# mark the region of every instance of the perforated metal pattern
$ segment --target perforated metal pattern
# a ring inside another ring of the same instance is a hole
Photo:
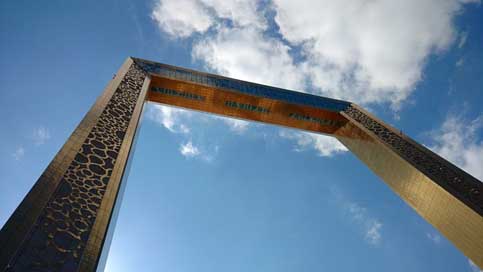
[[[63,176],[55,192],[52,196],[29,234],[22,244],[14,259],[9,264],[7,271],[73,271],[77,270],[91,230],[107,186],[110,180],[115,163],[146,75],[137,65],[133,64],[130,68],[113,95],[72,162]]]
[[[481,193],[483,189],[483,183],[450,164],[440,157],[424,148],[420,148],[417,144],[405,139],[400,135],[392,131],[369,116],[355,107],[352,106],[343,111],[348,116],[359,123],[375,135],[384,143],[394,151],[409,162],[420,171],[429,177],[435,182],[448,191],[467,205],[476,212],[483,216],[483,197]]]

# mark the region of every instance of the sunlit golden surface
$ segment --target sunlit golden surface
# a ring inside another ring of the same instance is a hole
[[[153,76],[148,94],[149,101],[242,119],[272,124],[335,136],[341,142],[362,161],[402,198],[407,203],[477,264],[483,267],[483,217],[448,192],[383,143],[373,134],[363,126],[343,113],[328,111],[311,107],[292,104],[276,100],[248,95],[188,82]],[[334,122],[314,122],[293,118],[294,114],[298,116],[311,116],[318,120],[325,120]],[[233,102],[243,105],[252,105],[255,110],[248,110],[231,106]],[[179,91],[176,93],[166,91],[158,92],[156,88]],[[380,121],[378,121],[392,131],[396,131]]]
[[[10,218],[0,232],[0,270],[25,271],[38,270],[93,271],[102,266],[119,203],[118,196],[124,183],[123,179],[144,103],[148,101],[231,117],[294,128],[333,136],[339,140],[424,218],[435,227],[476,264],[483,268],[483,218],[482,183],[471,176],[357,106],[344,101],[318,97],[251,83],[129,57],[115,76]]]

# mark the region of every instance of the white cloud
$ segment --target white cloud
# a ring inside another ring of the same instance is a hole
[[[152,120],[163,126],[170,131],[174,133],[181,133],[186,134],[190,132],[190,129],[185,121],[185,120],[191,116],[191,112],[188,110],[160,105],[153,104],[152,106],[151,104],[147,113],[147,118]]]
[[[199,147],[194,146],[191,140],[184,144],[181,144],[179,150],[182,155],[189,158],[195,157],[200,155],[201,154],[198,148]]]
[[[34,129],[32,133],[31,139],[35,145],[42,145],[46,143],[51,137],[50,132],[47,128],[46,128],[42,126],[39,127]],[[16,161],[21,160],[24,156],[26,151],[24,147],[23,146],[19,146],[12,155],[12,156]]]
[[[329,1],[304,0],[300,1],[274,0],[277,14],[275,18],[282,35],[293,44],[301,45],[308,60],[304,63],[305,72],[312,81],[319,93],[332,97],[346,99],[361,103],[374,103],[389,102],[396,106],[408,97],[421,77],[425,60],[433,52],[440,52],[445,49],[453,42],[456,31],[452,19],[462,8],[462,1],[450,0],[365,1],[361,0]]]
[[[214,162],[219,151],[220,147],[217,145],[213,146],[215,147],[209,149],[207,148],[206,147],[204,152],[202,152],[202,154],[201,159],[206,162],[210,163]]]
[[[187,158],[196,158],[208,163],[210,163],[214,162],[219,151],[220,147],[216,145],[211,148],[208,146],[201,147],[194,144],[192,140],[189,140],[184,143],[180,144],[179,148],[180,154]]]
[[[158,23],[158,27],[174,37],[187,37],[196,32],[205,32],[214,22],[207,9],[200,1],[194,0],[178,0],[174,1],[168,0],[166,1],[159,1],[156,3],[151,15],[152,19]]]
[[[458,48],[460,48],[461,49],[466,43],[468,36],[468,32],[462,32],[460,35],[458,44]]]
[[[417,83],[421,80],[425,62],[430,55],[443,52],[458,38],[453,19],[463,10],[463,4],[480,1],[472,0],[422,0],[390,1],[341,0],[326,1],[304,0],[299,1],[283,0],[274,0],[267,4],[254,0],[247,1],[197,0],[169,1],[158,0],[152,16],[161,30],[175,37],[184,38],[197,34],[193,40],[192,57],[211,70],[224,75],[245,80],[337,98],[349,100],[366,105],[388,102],[396,111],[413,91]],[[299,146],[312,146],[324,156],[346,150],[341,145],[322,136],[318,137],[302,135],[293,138]],[[275,22],[267,22],[269,8],[276,12]],[[268,28],[274,25],[279,26],[279,34],[273,35],[277,28]],[[465,35],[460,35],[460,44],[464,44]]]
[[[427,232],[426,235],[427,238],[433,242],[433,243],[438,244],[441,242],[441,236],[436,233],[433,233]]]
[[[174,133],[189,134],[191,133],[191,129],[188,123],[193,115],[192,111],[184,109],[161,105],[156,104],[152,104],[148,109],[147,118],[161,125],[170,131]],[[204,120],[210,120],[221,121],[229,127],[231,131],[238,133],[243,133],[248,129],[250,122],[242,120],[226,117],[215,115],[197,115],[197,118],[204,118]]]
[[[362,228],[364,232],[364,240],[371,245],[378,245],[381,243],[382,237],[381,233],[382,223],[378,220],[368,215],[367,209],[362,207],[356,203],[352,202],[347,202],[343,204],[346,208],[353,221],[359,224]]]
[[[35,129],[34,128],[33,135],[33,140],[36,145],[41,145],[43,144],[51,138],[51,137],[50,133],[48,129],[42,126]]]
[[[380,230],[382,226],[382,224],[377,221],[373,221],[371,222],[370,222],[367,228],[367,230],[365,234],[365,238],[370,244],[375,245],[379,244],[381,240],[381,237]]]
[[[222,19],[226,19],[230,20],[235,26],[240,27],[250,26],[253,27],[262,28],[266,27],[265,18],[257,13],[257,4],[261,1],[253,0],[201,0],[205,5],[213,9],[215,12],[214,18],[219,21]]]
[[[303,89],[303,82],[304,80],[302,72],[298,69],[289,53],[290,48],[277,39],[264,36],[260,30],[252,27],[240,28],[235,28],[221,27],[215,36],[207,36],[194,45],[192,54],[195,59],[204,62],[209,68],[227,76],[239,79],[291,89]]]
[[[274,0],[270,5],[276,12],[275,21],[282,36],[268,35],[269,25],[265,18],[267,7],[260,7],[258,1],[187,0],[177,1],[159,0],[152,15],[161,30],[181,38],[187,37],[196,32],[203,35],[194,42],[192,56],[215,71],[237,78],[295,89],[302,89],[331,97],[351,100],[362,104],[379,103],[389,103],[396,108],[410,95],[422,75],[425,62],[429,55],[442,52],[452,44],[457,36],[453,18],[462,11],[464,4],[480,2],[476,0],[443,0],[371,1],[357,0],[329,1],[302,0],[296,2],[289,0]],[[293,57],[290,52],[300,46],[302,59]],[[463,46],[468,35],[464,33],[459,36],[459,45]],[[233,24],[227,24],[222,20],[230,20]],[[205,31],[211,26],[215,26],[212,31]]]
[[[346,152],[347,148],[343,145],[336,139],[332,137],[328,136],[322,135],[306,132],[299,132],[291,130],[285,129],[281,129],[279,135],[283,138],[294,140],[296,144],[295,151],[299,151],[298,152],[306,150],[310,148],[316,150],[320,156],[329,157],[339,153]]]
[[[482,272],[483,270],[480,270],[480,269],[474,262],[469,259],[468,258],[468,263],[470,267],[470,271],[473,272]]]
[[[159,124],[171,132],[180,134],[184,140],[179,146],[179,150],[182,155],[189,158],[197,158],[210,163],[215,160],[220,148],[218,145],[195,145],[191,139],[194,136],[190,127],[192,116],[196,115],[196,119],[204,121],[211,120],[219,120],[220,118],[216,116],[197,114],[189,110],[167,106],[154,104],[150,104],[147,108],[147,118]],[[241,125],[237,125],[241,127],[237,129],[233,123],[233,130],[237,130],[242,131]]]
[[[21,146],[19,146],[12,155],[15,160],[18,161],[22,159],[25,154],[25,149]]]
[[[160,29],[174,37],[185,38],[195,33],[202,33],[207,31],[211,26],[223,24],[222,19],[230,20],[235,26],[249,26],[263,28],[266,24],[265,19],[257,14],[257,5],[258,1],[252,0],[178,0],[174,1],[170,0],[158,0],[156,3],[151,15],[152,19],[156,21]]]
[[[432,150],[448,160],[457,165],[477,178],[483,181],[483,140],[478,137],[478,131],[482,130],[483,126],[483,115],[471,121],[465,120],[462,117],[453,115],[449,115],[442,125],[438,130],[432,132],[431,134],[435,142],[433,146],[430,147]]]
[[[379,246],[382,242],[382,234],[381,232],[383,225],[381,221],[370,214],[366,208],[346,198],[337,188],[333,186],[330,189],[331,194],[335,201],[337,205],[342,211],[348,215],[354,226],[360,228],[364,236],[364,240],[371,246]]]
[[[248,121],[237,119],[232,118],[228,117],[218,116],[214,116],[215,119],[218,119],[223,121],[230,129],[232,131],[236,133],[241,134],[247,130],[250,124],[250,122]]]
[[[461,67],[464,63],[464,59],[462,58],[460,58],[456,63],[456,67]]]

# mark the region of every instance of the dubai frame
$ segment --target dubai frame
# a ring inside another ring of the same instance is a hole
[[[334,136],[341,142],[372,170],[419,214],[435,227],[478,266],[483,267],[483,183],[352,103],[285,90],[134,58],[128,58],[58,153],[0,231],[0,271],[94,271],[102,268],[109,245],[115,219],[123,189],[126,181],[123,175],[126,171],[133,142],[145,101],[150,101],[233,117],[289,127]]]

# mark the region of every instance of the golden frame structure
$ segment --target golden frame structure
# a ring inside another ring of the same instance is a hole
[[[103,268],[103,261],[109,245],[110,234],[121,194],[127,165],[144,103],[150,101],[232,117],[294,128],[334,136],[373,171],[419,214],[435,227],[478,266],[483,267],[483,183],[380,120],[353,103],[285,90],[130,57],[125,62],[81,122],[0,231],[0,271],[93,271]]]

